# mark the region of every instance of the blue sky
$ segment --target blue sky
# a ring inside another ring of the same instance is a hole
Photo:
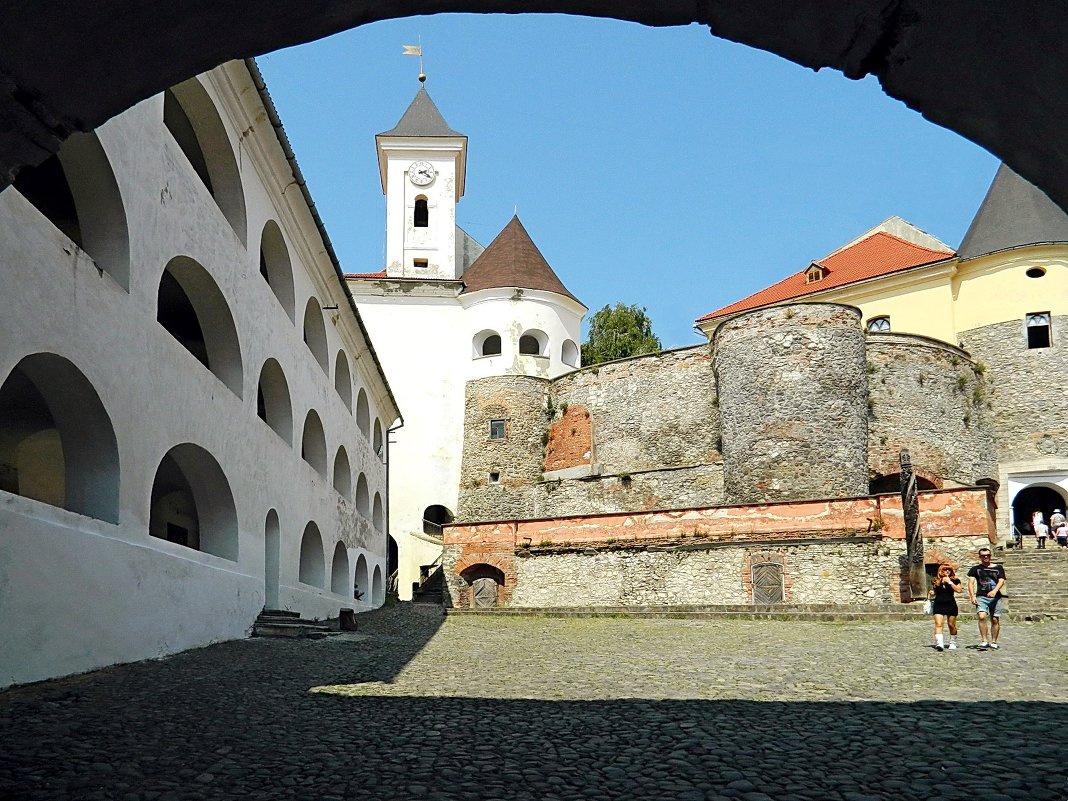
[[[305,176],[346,272],[365,272],[384,267],[384,210],[373,135],[393,127],[417,91],[418,59],[401,55],[402,45],[423,41],[428,90],[450,126],[470,137],[466,193],[457,210],[458,223],[486,246],[517,211],[535,242],[568,288],[593,311],[616,302],[645,306],[665,347],[698,343],[691,326],[696,318],[787,276],[895,213],[949,244],[957,247],[997,168],[994,156],[883,95],[875,79],[851,81],[834,71],[813,72],[769,54],[715,38],[702,26],[650,28],[628,23],[555,15],[435,15],[373,24],[258,59]]]

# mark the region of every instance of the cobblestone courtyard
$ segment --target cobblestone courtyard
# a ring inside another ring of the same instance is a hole
[[[810,801],[949,798],[988,801],[1068,799],[1068,623],[1007,624],[1000,652],[977,652],[973,620],[962,626],[961,651],[939,653],[930,648],[929,622],[849,623],[452,617],[442,622],[433,609],[403,605],[362,618],[360,632],[319,641],[249,640],[0,693],[0,798],[9,799],[329,799],[803,799]]]

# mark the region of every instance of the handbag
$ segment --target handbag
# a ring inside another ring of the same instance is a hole
[[[933,614],[933,600],[928,599],[924,602],[923,609],[923,614],[928,615]]]

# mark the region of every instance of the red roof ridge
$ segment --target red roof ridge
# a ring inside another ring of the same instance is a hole
[[[697,319],[699,323],[730,314],[755,309],[915,268],[940,262],[957,255],[952,249],[935,249],[918,244],[882,230],[874,231],[843,247],[772,285]],[[824,280],[808,283],[804,277],[814,265],[825,270]]]

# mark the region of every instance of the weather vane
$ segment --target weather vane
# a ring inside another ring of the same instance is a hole
[[[423,84],[426,80],[426,75],[423,69],[423,56],[421,42],[421,35],[418,37],[419,45],[403,45],[403,55],[419,56],[419,71],[418,80]]]

